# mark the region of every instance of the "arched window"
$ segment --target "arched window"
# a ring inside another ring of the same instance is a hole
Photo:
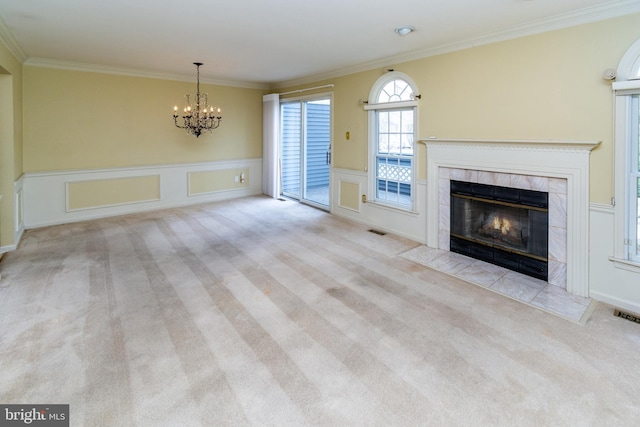
[[[614,261],[619,261],[640,269],[640,39],[627,50],[616,71],[617,77],[613,85],[615,93],[615,136],[614,140],[615,160],[615,203],[614,208],[615,216],[615,238]]]
[[[378,79],[374,84],[370,93],[369,102],[365,107],[369,112],[370,168],[370,199],[375,202],[408,210],[414,210],[415,190],[415,171],[414,148],[417,132],[417,107],[416,86],[406,74],[397,72],[389,72]]]
[[[377,103],[382,103],[413,100],[414,95],[412,88],[408,82],[400,78],[395,78],[387,83],[386,83],[379,92],[377,99]]]

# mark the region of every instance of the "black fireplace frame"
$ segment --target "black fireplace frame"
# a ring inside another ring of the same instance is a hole
[[[529,254],[485,242],[454,233],[454,197],[467,197],[492,203],[505,204],[541,212],[546,212],[546,235],[537,237],[544,239],[548,248],[548,193],[544,192],[451,180],[451,188],[450,192],[451,202],[450,223],[451,227],[450,238],[450,251],[497,265],[546,281],[548,280],[548,249],[541,256]]]

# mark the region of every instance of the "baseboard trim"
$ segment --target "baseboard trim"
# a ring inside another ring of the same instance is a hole
[[[17,249],[17,245],[6,245],[8,246],[4,246],[0,247],[0,254],[2,254],[13,251]]]
[[[594,299],[611,305],[619,308],[631,311],[636,313],[640,313],[640,304],[628,301],[603,293],[595,291],[590,291],[590,297]]]
[[[229,197],[214,197],[208,200],[203,199],[195,201],[189,201],[184,203],[180,203],[168,205],[162,205],[161,207],[151,206],[143,206],[140,204],[134,209],[129,209],[125,212],[113,214],[109,213],[101,213],[77,217],[63,220],[39,223],[30,225],[27,229],[34,229],[52,226],[74,223],[79,222],[96,220],[118,216],[139,213],[159,211],[175,208],[222,201],[237,198],[257,196],[263,193],[248,194],[241,194],[243,195],[233,194],[234,195],[229,194]],[[131,208],[134,204],[126,205]]]

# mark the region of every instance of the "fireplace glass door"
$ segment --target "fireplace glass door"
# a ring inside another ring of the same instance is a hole
[[[451,198],[451,250],[512,269],[542,279],[547,280],[548,250],[548,197],[547,193],[452,181]]]

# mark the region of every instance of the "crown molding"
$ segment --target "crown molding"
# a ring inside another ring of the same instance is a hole
[[[154,72],[100,65],[47,59],[43,58],[30,58],[24,61],[24,65],[30,66],[88,72],[136,77],[191,82],[193,81],[193,75],[186,75]],[[223,86],[238,87],[243,88],[268,90],[270,85],[260,83],[256,83],[217,79],[212,79],[200,78],[201,83]]]
[[[0,16],[0,41],[9,51],[20,63],[24,63],[27,57],[21,49],[19,45],[15,39],[11,30]]]
[[[307,84],[323,80],[330,79],[400,63],[411,61],[493,43],[599,21],[640,12],[640,2],[636,0],[614,0],[605,3],[539,20],[529,22],[518,26],[449,44],[409,52],[362,63],[336,70],[285,81],[268,83],[259,83],[217,79],[202,79],[202,83],[254,89],[272,90]],[[0,41],[18,61],[26,65],[80,71],[179,81],[192,81],[194,76],[153,72],[99,65],[28,57],[20,48],[11,30],[0,16]]]
[[[271,90],[307,84],[323,80],[335,78],[379,68],[395,64],[422,59],[429,57],[489,44],[571,27],[637,13],[640,13],[640,2],[636,0],[615,0],[593,6],[543,19],[530,22],[480,36],[426,49],[417,50],[401,54],[383,58],[328,72],[286,81],[271,83]]]

